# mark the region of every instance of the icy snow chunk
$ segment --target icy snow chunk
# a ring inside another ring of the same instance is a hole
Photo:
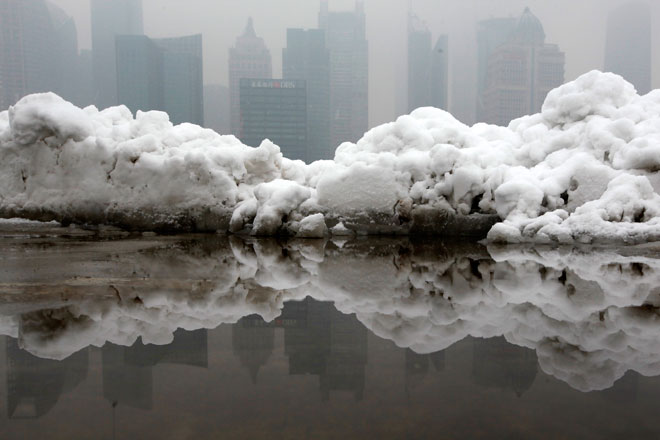
[[[260,184],[253,190],[258,203],[257,213],[254,222],[252,233],[254,235],[274,235],[286,220],[286,217],[305,200],[310,197],[311,193],[309,188],[302,186],[295,182],[279,179],[269,182]]]
[[[297,237],[306,238],[323,238],[327,232],[327,228],[324,215],[320,213],[319,213],[306,217],[301,220],[298,231],[296,235]]]

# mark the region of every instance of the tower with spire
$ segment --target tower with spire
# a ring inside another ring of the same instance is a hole
[[[270,52],[262,38],[257,36],[251,16],[247,22],[244,32],[236,40],[235,46],[230,49],[229,54],[229,64],[230,109],[231,117],[230,126],[232,134],[239,135],[241,126],[240,121],[240,79],[245,78],[272,78],[272,62]]]
[[[539,112],[548,92],[564,82],[565,55],[556,44],[547,44],[545,31],[540,21],[527,7],[519,19],[517,24],[503,43],[491,51],[487,59],[484,82],[482,86],[480,100],[483,104],[483,114],[480,115],[485,122],[501,125],[508,125],[510,121],[519,117]]]

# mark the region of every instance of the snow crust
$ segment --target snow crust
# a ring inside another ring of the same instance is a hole
[[[112,267],[96,264],[97,273],[91,273],[109,293],[100,295],[85,279],[78,281],[81,295],[72,296],[77,281],[67,280],[69,295],[41,295],[35,298],[53,298],[45,305],[27,303],[22,311],[0,313],[0,333],[18,338],[21,346],[39,357],[62,359],[87,346],[101,346],[107,342],[130,346],[140,337],[144,343],[168,344],[177,328],[192,330],[237,322],[241,317],[257,314],[270,322],[279,316],[285,302],[311,297],[321,301],[331,301],[341,313],[354,314],[372,333],[420,353],[431,353],[448,347],[469,336],[481,338],[504,337],[510,343],[535,350],[541,369],[582,391],[608,389],[630,369],[649,376],[660,375],[660,264],[652,251],[633,256],[611,250],[496,248],[479,247],[450,249],[416,245],[396,240],[378,242],[354,240],[337,244],[323,240],[294,240],[283,246],[274,241],[244,241],[231,236],[228,245],[213,246],[205,245],[166,246],[150,249],[127,241],[128,252],[113,251]],[[79,273],[78,264],[62,267],[60,274]],[[27,279],[34,279],[34,272],[25,270]],[[52,274],[44,288],[52,289]],[[108,278],[108,270],[115,272],[114,278]],[[19,271],[11,271],[12,276],[20,277]],[[89,249],[82,248],[82,255],[88,255]]]
[[[440,109],[422,108],[368,131],[359,142],[339,145],[333,161],[319,161],[308,165],[282,157],[279,147],[267,140],[255,148],[246,146],[232,136],[224,136],[191,124],[173,126],[162,112],[138,113],[135,118],[124,106],[99,111],[94,107],[80,109],[52,94],[29,95],[0,116],[0,216],[82,223],[103,223],[139,230],[159,229],[236,232],[256,235],[299,234],[302,219],[322,213],[326,228],[317,223],[312,234],[304,226],[300,236],[340,233],[377,234],[408,234],[421,233],[486,235],[491,242],[613,242],[635,243],[660,239],[659,209],[660,131],[660,90],[639,97],[633,86],[617,75],[592,71],[550,92],[540,113],[512,121],[507,128],[478,123],[470,128]]]

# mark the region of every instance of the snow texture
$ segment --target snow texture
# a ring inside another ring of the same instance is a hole
[[[284,158],[276,145],[266,139],[254,149],[237,140],[191,124],[171,125],[166,114],[156,111],[133,115],[123,105],[101,111],[92,106],[81,110],[52,94],[29,95],[0,116],[0,216],[79,223],[106,224],[136,230],[216,231],[260,235],[320,236],[327,234],[405,234],[486,235],[491,242],[591,243],[608,242],[635,243],[660,239],[660,175],[660,90],[639,97],[632,85],[617,75],[592,71],[548,93],[541,112],[512,121],[507,128],[480,123],[468,128],[442,109],[422,108],[369,131],[356,143],[345,143],[337,148],[334,160],[309,164]],[[317,214],[322,214],[326,227],[321,227]]]
[[[373,333],[422,354],[440,351],[467,337],[488,338],[503,336],[509,343],[535,350],[541,370],[582,391],[607,389],[630,369],[648,376],[660,375],[660,262],[654,249],[632,256],[614,250],[546,249],[466,247],[455,249],[413,244],[400,240],[352,240],[339,247],[324,240],[293,240],[282,246],[273,240],[245,241],[232,237],[218,239],[218,246],[202,242],[177,245],[127,240],[113,246],[110,258],[85,267],[90,278],[75,278],[81,269],[73,254],[62,264],[60,251],[49,248],[39,250],[39,262],[57,259],[58,277],[67,280],[64,293],[56,291],[52,273],[43,269],[44,293],[39,293],[35,272],[21,259],[28,258],[24,250],[14,252],[6,263],[16,268],[2,273],[4,286],[17,286],[32,300],[24,304],[6,304],[8,297],[0,311],[0,333],[19,339],[21,347],[40,357],[62,359],[85,347],[106,344],[132,345],[139,337],[144,343],[166,344],[172,341],[175,329],[213,328],[256,313],[270,322],[279,316],[285,302],[311,297],[320,301],[331,301],[342,314],[353,314]],[[86,259],[93,249],[108,249],[92,242],[79,246],[80,258]]]

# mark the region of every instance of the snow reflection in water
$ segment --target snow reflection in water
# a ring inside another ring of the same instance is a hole
[[[334,327],[346,330],[333,336],[366,343],[365,329],[406,349],[413,367],[421,359],[421,370],[442,364],[439,352],[470,336],[478,338],[503,337],[507,344],[476,345],[475,354],[481,349],[513,354],[508,368],[521,371],[517,380],[534,381],[537,360],[524,347],[535,350],[541,370],[582,391],[608,389],[630,369],[647,376],[660,375],[660,322],[657,308],[660,304],[660,262],[650,248],[616,250],[489,248],[479,246],[416,242],[405,239],[378,239],[342,241],[303,240],[280,243],[274,240],[247,240],[215,236],[126,239],[106,241],[52,238],[3,240],[2,290],[0,332],[18,340],[8,347],[21,348],[40,358],[64,360],[88,346],[132,346],[140,337],[144,344],[164,345],[172,343],[176,330],[212,329],[226,323],[237,323],[233,333],[234,351],[238,356],[259,357],[258,350],[240,351],[253,330],[279,327],[317,335],[324,333],[324,320],[335,320]],[[360,356],[334,358],[334,363],[359,362]],[[251,358],[251,373],[255,378],[261,361]],[[271,344],[261,337],[265,355]]]

